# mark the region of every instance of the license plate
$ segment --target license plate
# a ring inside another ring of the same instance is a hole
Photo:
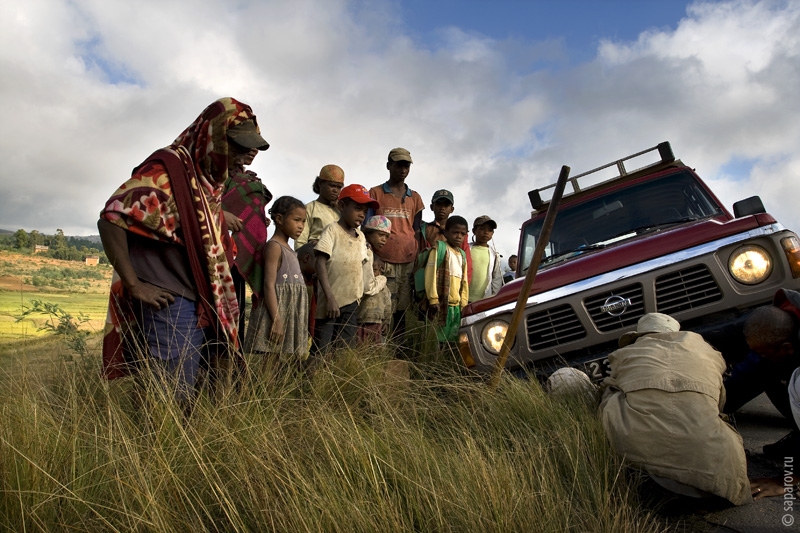
[[[588,362],[584,364],[584,370],[593,381],[600,381],[610,375],[610,367],[608,358],[604,358]]]

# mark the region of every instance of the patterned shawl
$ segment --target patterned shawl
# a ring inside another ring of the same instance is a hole
[[[133,233],[160,241],[186,246],[192,274],[197,284],[197,313],[200,327],[214,326],[219,334],[227,339],[230,346],[238,347],[237,330],[239,311],[230,270],[230,247],[223,242],[228,236],[220,206],[223,185],[228,177],[228,151],[227,130],[247,119],[256,119],[250,107],[231,98],[222,98],[213,103],[167,148],[158,150],[133,171],[131,178],[112,195],[100,215],[105,220]],[[128,374],[122,337],[132,318],[120,280],[112,290],[103,348],[104,374],[110,379]]]
[[[225,210],[233,214],[242,220],[243,224],[242,230],[233,234],[237,252],[235,262],[240,272],[250,286],[255,296],[262,297],[263,293],[263,248],[267,240],[267,220],[265,211],[266,205],[272,200],[272,195],[253,171],[242,171],[229,172],[229,177],[225,184],[225,192],[222,198],[222,204]]]

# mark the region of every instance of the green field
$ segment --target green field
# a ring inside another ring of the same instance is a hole
[[[56,304],[65,311],[75,317],[82,313],[90,317],[90,321],[83,326],[85,330],[101,332],[106,316],[108,300],[108,295],[96,293],[28,292],[0,290],[0,343],[14,342],[28,338],[46,335],[38,329],[45,325],[49,317],[42,315],[31,316],[17,323],[17,319],[26,308],[31,306],[31,299]]]

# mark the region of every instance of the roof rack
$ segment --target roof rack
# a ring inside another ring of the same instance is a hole
[[[573,187],[573,192],[568,194],[574,194],[582,191],[578,180],[586,176],[616,165],[619,175],[607,180],[591,185],[593,187],[612,181],[624,176],[667,164],[676,161],[669,142],[665,141],[653,147],[631,155],[569,178],[568,181]],[[661,160],[645,166],[628,172],[625,167],[624,162],[656,150],[658,151]],[[555,183],[543,187],[529,191],[528,195],[531,205],[535,211],[540,211],[549,204],[549,200],[546,201],[541,199],[540,192],[555,187]]]

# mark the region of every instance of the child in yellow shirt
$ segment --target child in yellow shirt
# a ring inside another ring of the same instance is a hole
[[[469,285],[467,277],[467,264],[465,254],[460,245],[469,232],[467,221],[461,216],[453,216],[447,219],[444,232],[445,241],[438,241],[437,246],[429,255],[425,270],[425,291],[429,304],[428,315],[434,323],[439,342],[453,342],[457,340],[461,316],[461,309],[467,305],[469,297]]]

